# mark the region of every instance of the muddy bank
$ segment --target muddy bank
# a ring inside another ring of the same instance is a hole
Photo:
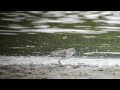
[[[120,77],[120,67],[116,66],[112,67],[107,67],[89,66],[84,65],[78,66],[66,65],[62,66],[54,65],[34,65],[30,64],[32,65],[0,65],[0,79],[119,79]]]

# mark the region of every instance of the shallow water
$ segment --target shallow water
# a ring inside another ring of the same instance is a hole
[[[20,65],[35,65],[33,64],[40,65],[59,65],[58,62],[58,60],[62,59],[58,57],[39,56],[27,56],[29,57],[23,56],[0,56],[0,65],[15,65],[13,64]],[[116,58],[105,58],[107,59],[103,58],[95,58],[81,57],[82,58],[76,57],[71,57],[73,58],[66,59],[61,61],[62,65],[81,65],[96,66],[102,67],[115,66],[120,66],[120,59],[118,58],[114,59]]]
[[[114,61],[118,60],[119,62],[120,54],[120,11],[10,11],[8,12],[0,12],[0,55],[5,57],[10,56],[21,56],[19,57],[28,56],[33,56],[40,57],[40,58],[44,55],[48,54],[53,51],[55,51],[61,49],[71,48],[75,48],[76,52],[74,56],[80,58],[84,57],[91,58],[104,58],[100,61],[106,61],[106,58],[110,58]],[[15,62],[17,62],[16,61],[15,57],[13,61]],[[84,61],[88,62],[87,61],[86,58]],[[0,59],[2,61],[3,57],[2,59]],[[95,60],[90,60],[93,61]]]

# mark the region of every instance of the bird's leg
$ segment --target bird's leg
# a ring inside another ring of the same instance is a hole
[[[58,64],[61,65],[63,64],[60,62],[61,60],[58,60]]]

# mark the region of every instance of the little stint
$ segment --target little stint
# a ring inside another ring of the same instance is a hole
[[[63,60],[67,59],[73,56],[74,53],[75,55],[76,51],[74,48],[70,48],[68,49],[59,50],[51,52],[52,53],[48,56],[57,57],[62,57],[60,58],[62,59],[58,60],[58,64],[61,65],[62,65],[60,61]]]

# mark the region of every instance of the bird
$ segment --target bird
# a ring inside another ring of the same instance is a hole
[[[73,56],[76,52],[77,51],[73,48],[69,48],[67,49],[59,50],[51,52],[49,56],[54,57],[62,57],[58,60],[58,64],[61,65],[62,65],[61,62],[61,60],[64,60],[69,58]]]

